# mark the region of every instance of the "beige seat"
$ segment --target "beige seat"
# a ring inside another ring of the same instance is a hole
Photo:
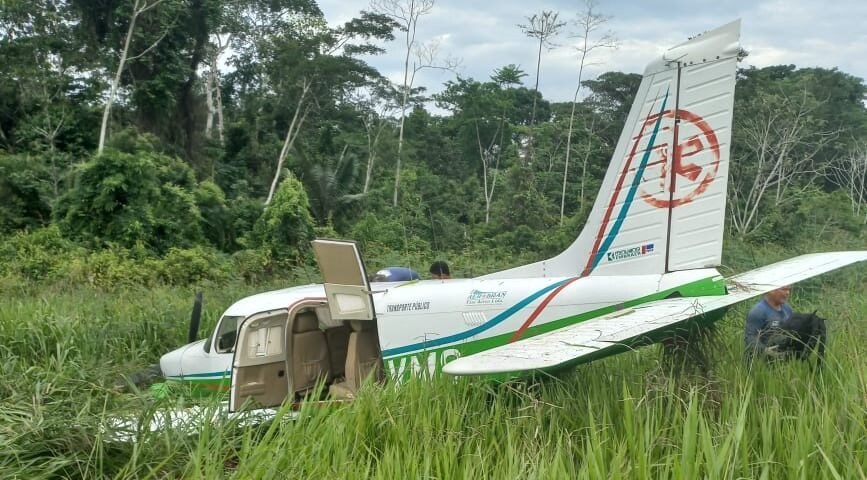
[[[302,312],[296,316],[292,326],[292,352],[293,384],[295,393],[303,392],[315,386],[316,382],[323,378],[327,378],[330,373],[330,356],[324,333],[320,330],[317,315],[313,312]]]
[[[352,332],[349,337],[347,356],[345,366],[345,381],[341,383],[332,385],[329,391],[332,396],[339,399],[349,399],[354,398],[356,392],[366,379],[371,376],[377,381],[382,380],[382,367],[381,358],[377,335],[374,322],[369,321],[351,321]]]
[[[348,350],[349,337],[352,329],[346,325],[329,328],[325,330],[326,342],[329,350],[331,370],[331,378],[338,378],[344,376],[345,372],[345,367]]]

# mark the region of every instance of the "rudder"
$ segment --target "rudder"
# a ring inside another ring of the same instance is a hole
[[[703,34],[671,49],[647,67],[593,208],[582,231],[570,247],[551,259],[488,275],[481,278],[508,278],[549,276],[642,275],[716,266],[720,264],[721,256],[736,68],[740,24],[739,20]]]

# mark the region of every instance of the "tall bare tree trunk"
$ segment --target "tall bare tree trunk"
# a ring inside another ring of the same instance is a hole
[[[142,14],[163,2],[163,0],[155,0],[150,4],[145,0],[135,0],[129,26],[126,34],[120,60],[110,87],[109,96],[106,102],[103,113],[98,145],[98,154],[102,153],[104,148],[107,132],[111,109],[116,96],[120,81],[126,62],[140,57],[155,47],[164,37],[168,31],[168,28],[163,32],[161,36],[142,52],[134,57],[128,57],[129,49],[137,18]]]
[[[559,13],[552,11],[544,11],[527,18],[528,24],[522,25],[518,25],[522,30],[526,36],[538,39],[539,43],[537,58],[537,64],[530,124],[531,129],[528,141],[528,147],[531,163],[535,157],[534,140],[532,128],[535,124],[537,104],[538,88],[540,75],[541,57],[543,47],[547,46],[549,50],[555,46],[550,40],[555,36],[566,23],[557,21]]]
[[[374,164],[377,155],[378,142],[385,125],[385,121],[378,117],[375,125],[372,115],[366,118],[364,122],[367,136],[368,146],[368,158],[363,189],[363,193],[368,193]]]
[[[217,124],[218,138],[220,145],[224,145],[224,128],[223,107],[221,91],[221,84],[219,66],[219,60],[231,43],[231,35],[228,35],[224,44],[220,35],[216,35],[216,47],[213,51],[209,59],[208,96],[208,102],[209,114],[207,131],[210,132],[213,125],[213,117],[216,116]],[[212,138],[209,132],[208,138]]]
[[[222,100],[221,92],[221,88],[219,80],[219,76],[217,74],[216,78],[215,95],[217,119],[217,125],[218,137],[220,145],[224,145],[224,110]]]
[[[530,124],[531,126],[535,124],[537,104],[538,89],[540,74],[541,59],[542,49],[544,44],[544,40],[541,36],[539,39],[539,44],[537,56],[537,64],[534,87],[534,91],[532,107],[531,112],[531,119]]]
[[[591,122],[591,126],[588,133],[587,145],[585,149],[582,161],[582,169],[579,193],[579,204],[583,210],[585,198],[585,187],[587,166],[592,149],[592,137],[595,131],[595,117]]]
[[[590,38],[591,34],[607,22],[608,18],[593,12],[596,5],[595,0],[585,0],[585,7],[576,22],[581,30],[582,45],[576,49],[581,53],[579,64],[578,80],[573,98],[567,137],[567,144],[561,197],[560,216],[560,225],[563,225],[565,204],[565,197],[571,153],[571,144],[576,107],[587,58],[590,52],[598,48],[616,48],[616,42],[613,38],[611,33],[605,33],[597,40],[591,43]],[[583,203],[584,193],[584,176],[586,172],[586,163],[589,156],[589,147],[584,159],[581,183],[581,200]]]
[[[113,102],[117,92],[121,77],[127,58],[132,36],[137,18],[140,12],[140,5],[142,0],[135,0],[129,26],[127,31],[121,56],[113,79],[111,83],[109,94],[104,109],[101,125],[97,153],[102,154],[104,147],[110,114]]]
[[[215,113],[214,96],[215,75],[213,59],[210,59],[208,73],[206,81],[206,103],[208,112],[205,129],[205,137],[210,140],[211,139]]]
[[[299,100],[278,158],[278,162],[274,178],[270,187],[269,193],[265,203],[266,208],[270,204],[277,187],[284,162],[296,139],[306,116],[310,108],[305,105],[306,96],[312,83],[307,79],[303,79],[302,92]]]
[[[406,113],[406,104],[408,99],[409,89],[408,83],[409,67],[409,60],[410,50],[408,47],[405,62],[405,71],[404,82],[401,105],[401,110],[399,126],[399,136],[396,162],[395,179],[393,198],[393,207],[397,207],[400,182],[401,164],[404,139],[404,129]]]
[[[496,142],[497,136],[499,134],[502,142],[502,129],[505,122],[501,122],[492,139],[491,145],[486,150],[482,145],[480,133],[477,121],[476,123],[477,142],[479,149],[481,162],[483,167],[483,185],[485,200],[485,223],[489,223],[490,208],[496,183],[500,156],[500,149]],[[492,179],[490,189],[488,189],[488,172],[492,158],[496,158],[496,162],[493,168],[494,173]]]
[[[404,79],[402,89],[402,94],[397,157],[396,159],[395,178],[393,197],[393,206],[398,207],[400,181],[402,154],[404,139],[404,128],[407,104],[415,73],[422,67],[418,66],[413,68],[412,78],[410,75],[410,57],[416,44],[416,34],[418,21],[420,17],[430,12],[436,0],[371,0],[372,11],[386,15],[398,22],[405,33],[405,44],[406,50],[404,66]]]
[[[571,142],[578,95],[580,91],[581,79],[583,71],[584,61],[585,56],[582,54],[581,66],[580,64],[578,79],[578,85],[575,91],[573,98],[567,135],[566,153],[563,178],[560,211],[560,225],[562,225],[564,220],[565,198],[571,151]]]

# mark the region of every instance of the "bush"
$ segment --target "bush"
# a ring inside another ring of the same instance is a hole
[[[231,258],[231,263],[232,275],[238,277],[243,278],[244,282],[256,284],[271,274],[272,259],[269,252],[255,249],[245,249],[234,253]]]
[[[158,278],[165,283],[175,285],[189,285],[196,284],[206,281],[224,281],[228,277],[223,259],[216,250],[200,247],[196,247],[189,249],[172,248],[163,259],[153,262]]]
[[[96,155],[78,168],[72,188],[60,200],[54,213],[62,232],[69,237],[98,248],[115,245],[130,249],[140,243],[158,253],[167,252],[172,246],[189,247],[201,239],[201,217],[190,190],[194,182],[190,168],[180,160],[156,152],[151,144],[146,140],[125,143],[123,150],[108,148],[100,155]]]
[[[229,208],[227,207],[225,195],[218,185],[210,181],[204,181],[198,185],[194,192],[195,202],[202,216],[203,233],[206,239],[215,247],[222,250],[227,250],[230,245],[230,238],[231,218]]]
[[[192,285],[207,281],[224,281],[228,279],[228,262],[215,250],[205,247],[196,247],[189,249],[172,248],[163,258],[153,257],[151,253],[142,247],[127,249],[114,247],[75,257],[61,267],[57,269],[53,280],[69,283],[77,282],[86,283],[105,289],[130,286],[152,286],[160,284],[181,285]]]
[[[408,233],[402,222],[393,218],[379,218],[372,214],[368,213],[354,226],[350,233],[350,237],[359,243],[363,255],[367,258],[391,258],[397,256],[415,256],[421,258],[431,258],[431,247],[429,243],[416,235]]]
[[[147,260],[141,256],[140,252],[115,247],[91,253],[85,259],[83,263],[75,262],[65,272],[72,278],[78,277],[82,278],[92,285],[102,288],[112,288],[139,285],[149,286],[154,284],[156,279],[155,272]]]
[[[228,201],[229,217],[231,220],[228,233],[228,246],[225,250],[230,252],[244,248],[249,246],[249,237],[253,230],[254,225],[263,212],[264,205],[262,201],[248,198],[243,196]]]
[[[359,243],[365,252],[370,252],[387,250],[394,251],[400,251],[404,246],[404,227],[398,220],[385,218],[381,219],[371,213],[367,213],[354,225],[350,233],[350,237]]]
[[[9,275],[15,275],[30,281],[37,281],[49,278],[65,263],[75,256],[75,245],[63,237],[56,226],[50,226],[29,232],[25,231],[17,232],[7,237],[0,245],[0,272]]]
[[[313,238],[313,227],[314,223],[309,208],[309,202],[302,183],[293,177],[289,177],[280,184],[271,203],[258,219],[249,238],[252,246],[265,250],[274,261],[280,262],[297,263],[305,260],[310,250],[310,242]]]
[[[51,212],[44,191],[48,188],[47,184],[48,172],[37,158],[21,155],[0,155],[0,231],[11,231],[26,228],[32,228],[45,225],[50,218]]]

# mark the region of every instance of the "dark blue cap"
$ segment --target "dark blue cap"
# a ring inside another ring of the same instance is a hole
[[[418,273],[411,269],[403,267],[387,267],[376,272],[372,279],[375,282],[391,282],[415,280],[421,279]]]

